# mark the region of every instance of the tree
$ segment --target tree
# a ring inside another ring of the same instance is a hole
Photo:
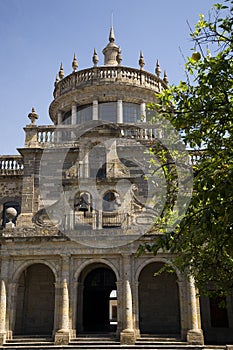
[[[174,263],[182,272],[193,275],[200,293],[216,293],[225,296],[233,287],[233,0],[226,0],[221,4],[214,4],[207,21],[202,14],[191,35],[194,45],[192,56],[188,58],[185,66],[186,74],[186,81],[181,81],[178,86],[171,86],[159,95],[159,103],[153,106],[156,111],[166,117],[181,133],[184,143],[196,151],[200,152],[200,159],[194,166],[193,195],[188,209],[185,216],[172,232],[168,232],[163,235],[158,236],[152,244],[146,246],[146,249],[156,254],[160,248],[168,250],[175,254]]]

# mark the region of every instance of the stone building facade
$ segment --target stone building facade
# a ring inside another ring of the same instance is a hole
[[[156,94],[167,86],[167,76],[161,77],[161,70],[158,62],[154,74],[144,71],[144,56],[140,54],[139,69],[121,66],[122,55],[111,27],[109,41],[103,51],[104,65],[98,66],[99,59],[95,49],[93,56],[93,67],[79,71],[76,55],[72,64],[73,72],[65,77],[62,64],[55,83],[54,98],[49,109],[52,124],[44,126],[37,125],[38,116],[33,108],[29,115],[30,123],[25,128],[25,145],[18,149],[19,156],[0,156],[1,271],[0,328],[1,343],[17,335],[51,335],[56,344],[68,344],[70,339],[84,333],[115,334],[122,344],[134,344],[137,338],[146,334],[159,337],[175,337],[192,344],[202,344],[206,342],[232,342],[233,320],[232,299],[227,300],[228,309],[220,310],[214,301],[204,298],[199,301],[193,281],[185,279],[178,271],[171,273],[163,272],[155,277],[154,273],[168,262],[172,265],[172,255],[168,252],[160,252],[156,257],[148,253],[137,256],[138,245],[153,241],[159,233],[153,227],[154,217],[161,212],[160,204],[155,205],[156,198],[160,198],[159,202],[166,203],[167,184],[161,171],[159,185],[156,189],[153,183],[154,175],[149,166],[151,157],[146,151],[161,140],[163,131],[160,124],[154,125],[149,123],[150,111],[146,104],[156,101]],[[156,165],[160,164],[160,159],[155,159]]]

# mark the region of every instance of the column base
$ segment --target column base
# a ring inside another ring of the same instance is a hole
[[[134,345],[135,343],[135,334],[134,330],[128,330],[126,329],[122,331],[120,335],[120,344],[123,345]]]
[[[0,332],[0,346],[3,346],[5,344],[6,340],[6,332],[2,332],[1,334]]]
[[[204,339],[202,330],[189,330],[187,333],[187,340],[188,344],[197,345],[203,345],[204,343]]]
[[[57,331],[55,335],[54,344],[57,345],[68,345],[69,343],[70,338],[70,334],[69,331],[65,330],[64,330],[60,329],[62,330]]]

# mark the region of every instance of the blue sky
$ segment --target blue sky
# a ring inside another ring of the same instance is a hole
[[[201,12],[206,16],[216,0],[120,0],[116,1],[104,0],[0,0],[0,74],[1,78],[0,103],[0,154],[17,154],[16,148],[24,146],[24,134],[23,127],[29,123],[27,116],[33,106],[39,115],[38,124],[45,125],[50,124],[48,109],[51,102],[55,78],[62,61],[66,75],[72,72],[71,65],[75,51],[79,64],[79,69],[91,67],[94,46],[99,56],[99,65],[103,64],[102,50],[107,44],[113,14],[113,20],[116,42],[121,48],[123,57],[122,65],[138,68],[139,53],[141,49],[145,59],[145,70],[154,73],[156,60],[159,59],[162,70],[166,70],[170,83],[176,84],[184,78],[184,57],[190,55],[193,44],[189,36],[190,32],[187,20],[192,28],[198,20],[198,16]]]

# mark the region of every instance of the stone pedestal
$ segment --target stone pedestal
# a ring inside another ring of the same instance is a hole
[[[195,345],[203,345],[204,343],[204,339],[202,330],[197,330],[193,329],[195,330],[189,330],[187,333],[187,340],[188,344]]]
[[[6,333],[0,333],[0,346],[3,346],[6,341]]]
[[[70,334],[69,331],[65,330],[64,330],[60,329],[62,330],[57,331],[55,335],[54,344],[57,345],[68,345],[69,343],[70,338]]]
[[[126,329],[122,331],[120,335],[120,344],[123,345],[134,345],[135,343],[135,334],[133,330],[128,330]]]

